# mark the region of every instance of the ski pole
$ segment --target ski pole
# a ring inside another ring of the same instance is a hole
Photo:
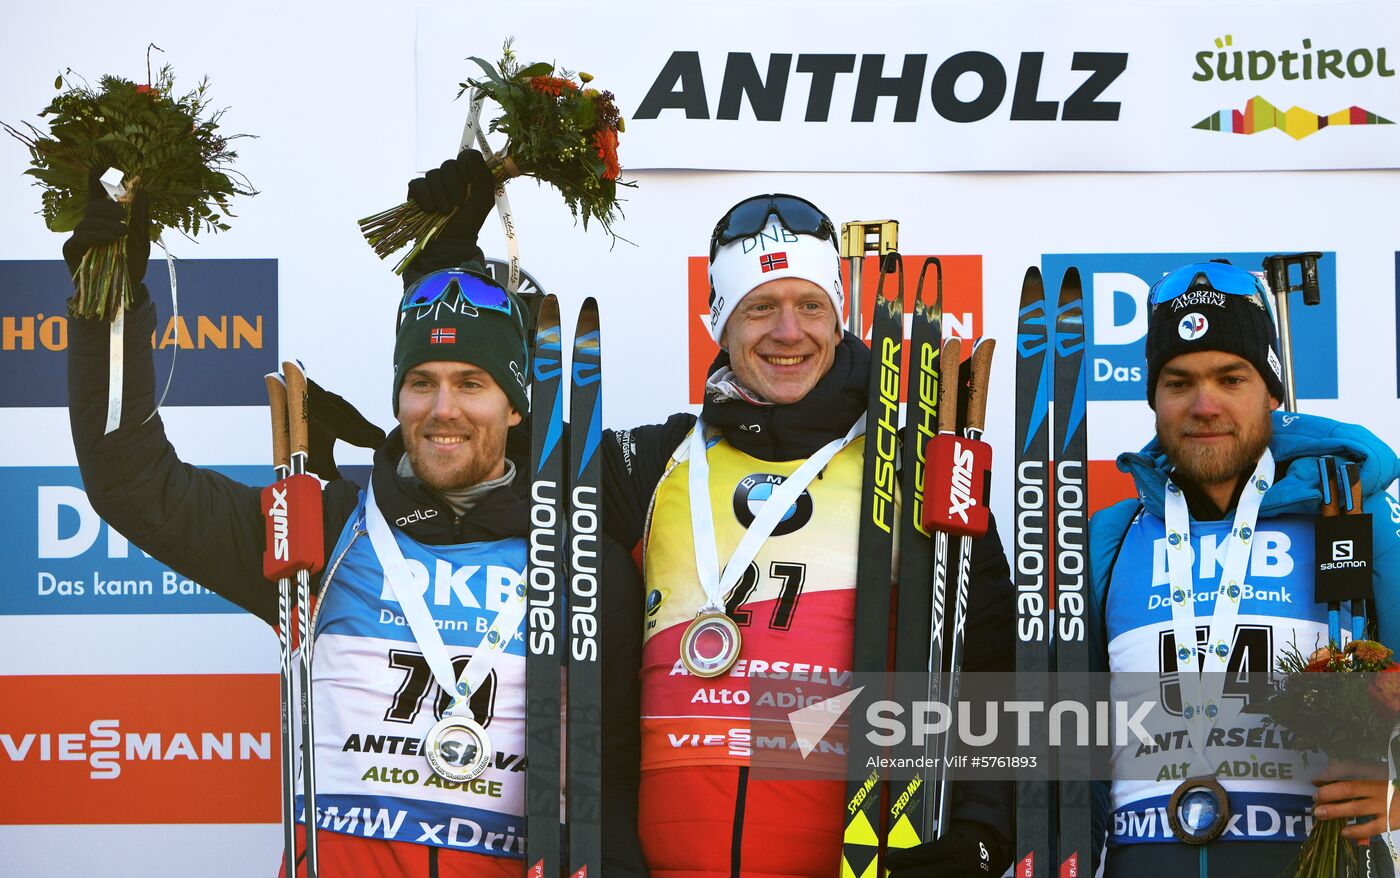
[[[1339,476],[1339,493],[1341,498],[1343,515],[1363,515],[1359,465],[1351,461],[1346,461],[1341,464]],[[1365,597],[1356,597],[1351,601],[1352,617],[1352,640],[1368,639],[1366,633],[1367,608]]]
[[[297,631],[300,643],[298,672],[300,687],[300,716],[302,736],[302,770],[305,824],[305,857],[307,878],[316,878],[318,861],[316,845],[318,813],[315,802],[315,774],[314,723],[311,668],[312,648],[310,636],[310,595],[309,578],[311,570],[308,565],[298,565],[296,572]],[[306,376],[298,363],[288,361],[282,364],[287,388],[288,431],[290,442],[290,477],[306,476],[306,464],[309,450]],[[317,501],[315,505],[319,517],[319,482],[316,486]]]
[[[847,328],[858,338],[863,338],[863,315],[861,293],[861,283],[864,257],[868,253],[875,253],[882,257],[897,251],[898,220],[878,220],[874,221],[851,221],[842,224],[841,257],[850,261],[850,307]]]
[[[1337,475],[1334,457],[1328,455],[1318,458],[1320,486],[1322,491],[1321,514],[1325,517],[1332,517],[1339,514],[1339,498],[1337,488]],[[1342,648],[1340,629],[1340,601],[1328,601],[1328,625],[1329,645],[1334,645],[1338,649]]]
[[[281,763],[280,768],[282,825],[284,838],[284,871],[287,878],[294,878],[296,869],[295,763],[294,759],[295,741],[291,717],[293,690],[290,655],[291,610],[289,605],[290,577],[278,576],[278,618]],[[271,414],[274,469],[277,483],[284,483],[289,473],[289,449],[287,389],[280,375],[271,373],[265,376]],[[268,541],[269,550],[273,550],[273,541]]]
[[[1282,402],[1285,410],[1292,412],[1297,411],[1297,398],[1292,353],[1288,295],[1293,291],[1303,291],[1304,305],[1313,306],[1320,303],[1320,284],[1318,274],[1318,261],[1322,255],[1319,251],[1302,253],[1271,255],[1263,260],[1267,286],[1273,299],[1281,357],[1285,398]],[[1289,278],[1289,268],[1295,265],[1300,267],[1300,285],[1291,285]]]
[[[931,588],[933,608],[930,629],[929,670],[931,692],[935,684],[941,689],[944,664],[947,591],[947,577],[950,543],[948,531],[936,523],[925,522],[934,535],[934,557]],[[961,341],[955,337],[944,341],[940,357],[941,379],[938,410],[938,434],[926,451],[926,480],[938,479],[938,458],[933,443],[944,437],[956,436],[958,424],[958,389],[961,358]],[[926,841],[941,837],[942,814],[938,809],[942,803],[941,790],[945,780],[946,767],[940,759],[934,758],[930,779],[932,807],[925,808],[922,830]],[[937,482],[925,487],[925,515],[938,511],[947,495],[947,487]],[[942,740],[934,740],[931,745],[926,737],[926,751],[942,749]]]
[[[941,490],[925,492],[932,500],[925,510],[937,515],[946,548],[949,533],[958,535],[958,560],[952,633],[948,651],[948,685],[946,702],[949,708],[950,730],[942,735],[939,779],[936,787],[937,803],[936,814],[938,839],[947,833],[951,783],[949,761],[952,754],[956,709],[966,627],[972,539],[985,534],[988,527],[987,499],[990,477],[991,447],[981,440],[985,422],[986,397],[995,340],[983,338],[974,343],[970,364],[971,376],[967,388],[967,416],[960,436],[939,439],[941,448],[934,452],[934,465],[928,470],[930,478],[948,480],[940,483]],[[945,368],[953,375],[957,359],[949,359]],[[943,386],[953,385],[956,395],[958,382],[952,381]],[[954,424],[958,405],[952,404]]]

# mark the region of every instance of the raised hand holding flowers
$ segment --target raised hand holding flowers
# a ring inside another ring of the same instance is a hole
[[[586,229],[590,220],[600,223],[609,234],[620,212],[617,206],[617,186],[632,185],[621,181],[617,149],[623,123],[611,93],[584,86],[593,78],[584,72],[574,75],[543,62],[520,66],[508,41],[502,60],[494,67],[480,58],[470,58],[484,70],[484,78],[463,82],[458,96],[470,89],[500,105],[502,113],[489,124],[489,131],[506,133],[508,142],[498,155],[488,158],[488,166],[497,185],[514,176],[531,176],[558,189],[576,219],[581,219]],[[414,244],[394,269],[399,274],[451,220],[453,215],[427,212],[411,200],[359,221],[366,239],[381,258]]]
[[[121,202],[128,221],[144,228],[132,230],[157,240],[165,228],[176,228],[188,236],[226,230],[231,196],[257,194],[246,179],[231,168],[237,154],[229,144],[243,135],[222,135],[219,130],[223,110],[208,111],[208,78],[187,94],[176,98],[173,69],[167,64],[150,83],[137,84],[116,76],[102,76],[98,90],[60,77],[55,84],[62,92],[39,114],[50,118],[48,134],[25,122],[26,132],[4,123],[5,130],[27,146],[32,158],[28,172],[43,189],[41,212],[50,231],[74,231],[90,198],[107,198],[106,193],[91,185],[107,167],[123,173]],[[133,280],[128,262],[128,235],[85,251],[74,274],[76,292],[68,307],[75,317],[111,320],[120,308],[132,305]],[[145,215],[131,216],[131,205],[140,193]]]

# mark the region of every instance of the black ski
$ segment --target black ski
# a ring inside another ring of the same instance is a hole
[[[852,670],[858,674],[882,674],[887,668],[888,625],[895,507],[901,356],[903,340],[903,298],[886,299],[882,290],[887,267],[898,267],[898,254],[886,254],[872,320],[871,360],[859,526]],[[867,767],[880,750],[868,740],[863,706],[879,694],[869,691],[850,707],[849,718],[847,798],[840,869],[843,878],[878,878],[881,829],[881,769]]]
[[[528,578],[529,598],[526,651],[527,751],[526,797],[527,878],[559,878],[562,866],[560,819],[561,690],[564,591],[560,586],[564,573],[561,552],[564,544],[563,439],[562,349],[557,298],[550,294],[543,299],[535,331],[532,361],[531,468],[530,475],[531,517]]]
[[[942,291],[942,263],[929,256],[920,271],[912,322],[906,391],[907,411],[902,441],[900,557],[895,648],[895,672],[928,673],[928,700],[937,701],[940,684],[941,658],[942,597],[932,595],[933,540],[922,522],[927,443],[938,433]],[[919,769],[899,791],[891,791],[890,825],[886,838],[886,849],[904,849],[931,840],[932,809],[928,799],[928,773]],[[936,271],[936,293],[931,303],[926,303],[923,291],[928,268]],[[937,620],[938,633],[931,645],[931,620]]]
[[[587,878],[601,874],[601,749],[600,574],[601,560],[600,461],[598,455],[602,415],[600,341],[597,301],[591,297],[584,301],[577,323],[572,356],[570,407],[570,456],[571,476],[569,515],[570,554],[568,620],[567,817],[571,878]]]
[[[1088,575],[1087,566],[1087,456],[1086,422],[1087,384],[1082,289],[1078,270],[1071,267],[1063,275],[1055,315],[1054,402],[1055,504],[1053,553],[1056,636],[1056,671],[1072,675],[1073,692],[1067,693],[1062,678],[1058,698],[1088,693],[1082,682],[1090,668],[1086,636]],[[1067,778],[1088,778],[1089,753],[1075,747],[1064,747],[1061,753],[1058,856],[1062,878],[1089,874],[1091,861],[1090,781]]]
[[[1015,506],[1015,580],[1017,597],[1016,660],[1018,698],[1022,700],[1044,700],[1043,682],[1051,669],[1048,570],[1050,562],[1047,527],[1049,507],[1049,446],[1050,360],[1047,356],[1050,329],[1042,277],[1037,267],[1029,267],[1023,281],[1017,327],[1016,417]],[[1048,878],[1054,863],[1052,825],[1054,790],[1048,780],[1019,779],[1017,783],[1016,847],[1013,878]],[[1032,741],[1044,741],[1048,732],[1043,725],[1032,733]]]

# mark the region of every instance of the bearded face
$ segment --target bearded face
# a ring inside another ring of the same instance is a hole
[[[1160,371],[1155,395],[1157,437],[1170,462],[1187,477],[1204,488],[1221,485],[1233,486],[1242,472],[1254,466],[1273,435],[1270,412],[1280,404],[1269,393],[1263,379],[1249,362],[1236,355],[1218,351],[1202,351],[1174,357]]]

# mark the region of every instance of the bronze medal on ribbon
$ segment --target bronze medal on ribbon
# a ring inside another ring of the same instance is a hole
[[[1198,845],[1208,843],[1223,832],[1231,816],[1228,800],[1225,790],[1213,776],[1206,775],[1188,778],[1179,785],[1170,798],[1167,814],[1168,823],[1176,838],[1188,844]]]
[[[742,637],[737,624],[724,612],[702,611],[686,627],[680,643],[680,657],[684,666],[692,675],[708,678],[717,677],[727,672],[738,658],[742,644]]]

